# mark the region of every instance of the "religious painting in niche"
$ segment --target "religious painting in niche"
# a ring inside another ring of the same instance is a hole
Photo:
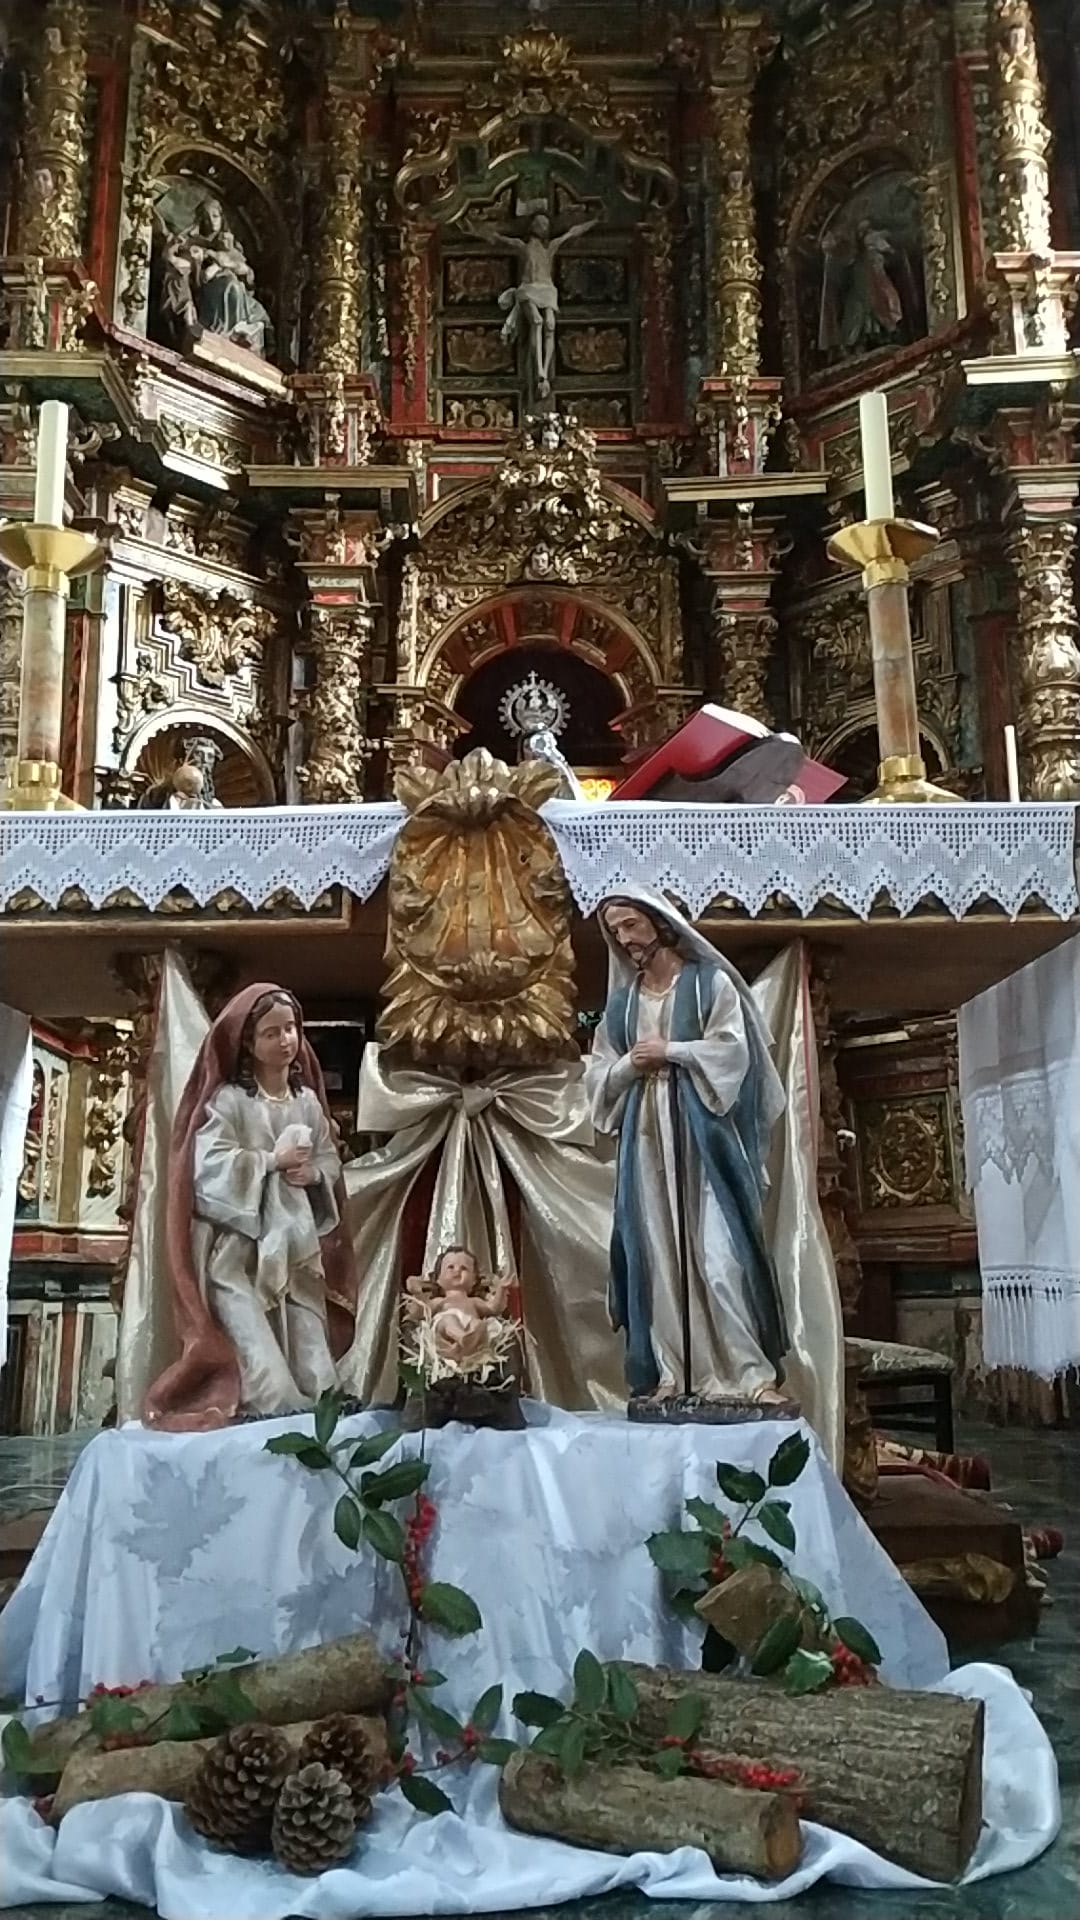
[[[275,351],[275,328],[270,312],[256,292],[255,245],[239,216],[225,206],[216,192],[195,178],[184,176],[165,182],[154,207],[149,306],[150,336],[181,352],[202,332],[222,338],[268,360]]]
[[[927,334],[927,317],[920,208],[914,181],[900,169],[889,169],[861,182],[826,214],[815,237],[803,248],[798,293],[803,370],[812,375],[869,354],[910,344]]]

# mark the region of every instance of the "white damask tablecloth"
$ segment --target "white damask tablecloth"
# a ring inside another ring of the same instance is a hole
[[[388,1655],[399,1646],[398,1576],[368,1554],[349,1555],[331,1533],[334,1485],[261,1448],[286,1422],[265,1422],[216,1436],[152,1436],[135,1427],[98,1437],[84,1453],[5,1618],[1,1689],[26,1697],[83,1694],[92,1683],[170,1677],[239,1643],[265,1653],[309,1645],[370,1623]],[[430,1573],[468,1588],[482,1609],[483,1632],[462,1642],[431,1634],[423,1656],[447,1674],[447,1703],[465,1713],[488,1684],[561,1693],[578,1649],[588,1645],[601,1658],[697,1665],[696,1635],[666,1609],[644,1539],[677,1523],[688,1495],[717,1496],[713,1466],[719,1458],[762,1468],[789,1427],[640,1429],[620,1419],[533,1408],[529,1432],[509,1436],[454,1427],[428,1437],[431,1493],[439,1508]],[[511,1833],[500,1820],[491,1769],[449,1782],[457,1810],[427,1821],[387,1793],[348,1863],[313,1882],[213,1852],[193,1835],[179,1809],[143,1794],[74,1809],[56,1835],[21,1801],[0,1807],[4,1904],[118,1895],[156,1908],[168,1920],[273,1920],[513,1910],[637,1886],[655,1897],[751,1901],[791,1896],[826,1875],[866,1887],[924,1885],[846,1838],[808,1824],[800,1869],[777,1888],[717,1875],[697,1850],[615,1858]],[[1045,1734],[1010,1677],[994,1667],[971,1667],[948,1679],[944,1641],[848,1500],[815,1444],[809,1466],[790,1492],[800,1571],[820,1585],[834,1611],[860,1616],[885,1648],[884,1673],[895,1683],[975,1694],[987,1701],[986,1826],[971,1876],[1018,1867],[1049,1844],[1060,1820],[1054,1762]],[[344,1430],[360,1433],[385,1416],[363,1415]]]
[[[1080,911],[1075,864],[1077,806],[1041,804],[934,807],[741,807],[630,803],[584,804],[556,801],[544,808],[579,910],[590,914],[605,896],[636,884],[670,889],[696,917],[717,897],[729,897],[754,915],[778,892],[805,914],[828,897],[864,918],[882,893],[902,915],[931,899],[959,918],[984,897],[1013,915],[1034,898],[1064,919]],[[367,899],[386,874],[404,811],[393,802],[352,807],[233,810],[216,813],[102,812],[0,816],[0,900],[9,901],[28,888],[54,907],[69,888],[80,888],[96,906],[124,887],[152,908],[173,888],[186,887],[200,904],[229,887],[255,907],[283,888],[308,905],[333,884]]]

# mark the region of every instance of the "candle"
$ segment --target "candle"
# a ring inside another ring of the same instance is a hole
[[[1007,768],[1008,796],[1010,803],[1018,803],[1021,798],[1019,780],[1016,727],[1008,724],[1004,729]]]
[[[65,489],[69,407],[65,403],[55,400],[46,400],[40,409],[34,513],[34,525],[62,527]]]
[[[894,505],[886,396],[878,391],[860,396],[859,411],[866,512],[867,520],[891,520],[894,516]]]

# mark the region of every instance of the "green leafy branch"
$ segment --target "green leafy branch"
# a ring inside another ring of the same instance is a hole
[[[799,1695],[832,1684],[867,1684],[882,1657],[875,1641],[863,1624],[849,1617],[831,1618],[821,1590],[793,1573],[773,1548],[792,1554],[798,1544],[788,1501],[776,1493],[798,1481],[810,1458],[810,1442],[798,1431],[782,1441],[770,1459],[765,1474],[719,1462],[715,1470],[719,1492],[735,1508],[734,1516],[698,1496],[687,1501],[686,1510],[696,1527],[656,1533],[647,1543],[651,1558],[665,1578],[669,1603],[682,1618],[697,1621],[703,1598],[735,1574],[755,1566],[764,1567],[797,1603],[772,1622],[750,1655],[750,1673],[759,1677],[781,1674],[786,1690]],[[707,1626],[703,1656],[705,1669],[715,1671],[732,1665],[739,1651],[711,1626]],[[773,1545],[748,1537],[749,1527],[755,1526]]]
[[[239,1648],[221,1656],[211,1665],[185,1671],[180,1678],[186,1683],[159,1715],[148,1715],[138,1698],[152,1683],[143,1680],[138,1686],[94,1687],[77,1705],[86,1705],[89,1728],[103,1751],[146,1744],[159,1740],[182,1741],[207,1737],[258,1717],[237,1670],[257,1658],[251,1650]],[[56,1776],[56,1759],[46,1750],[36,1752],[28,1727],[16,1717],[5,1724],[2,1737],[3,1762],[8,1771],[23,1777]]]

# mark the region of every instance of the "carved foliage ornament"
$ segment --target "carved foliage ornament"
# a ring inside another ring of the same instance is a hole
[[[526,762],[511,771],[481,748],[442,772],[411,770],[398,773],[396,794],[412,815],[398,835],[390,872],[387,953],[391,969],[379,1031],[385,1045],[408,1047],[414,1059],[433,1068],[486,1071],[505,1066],[539,1065],[567,1053],[573,1045],[575,1010],[570,897],[555,844],[536,809],[559,791],[559,771],[541,762]]]
[[[284,131],[286,118],[282,77],[284,66],[278,54],[251,32],[244,8],[228,11],[217,21],[180,0],[147,0],[144,22],[159,35],[150,48],[140,102],[140,153],[147,154],[165,137],[184,134],[230,148],[248,162],[257,164]]]
[[[162,582],[162,629],[177,638],[181,657],[193,663],[200,681],[211,688],[222,689],[228,677],[240,673],[247,664],[261,661],[266,640],[275,625],[273,612],[240,598],[228,588],[213,592],[191,586],[181,581],[167,579]]]

